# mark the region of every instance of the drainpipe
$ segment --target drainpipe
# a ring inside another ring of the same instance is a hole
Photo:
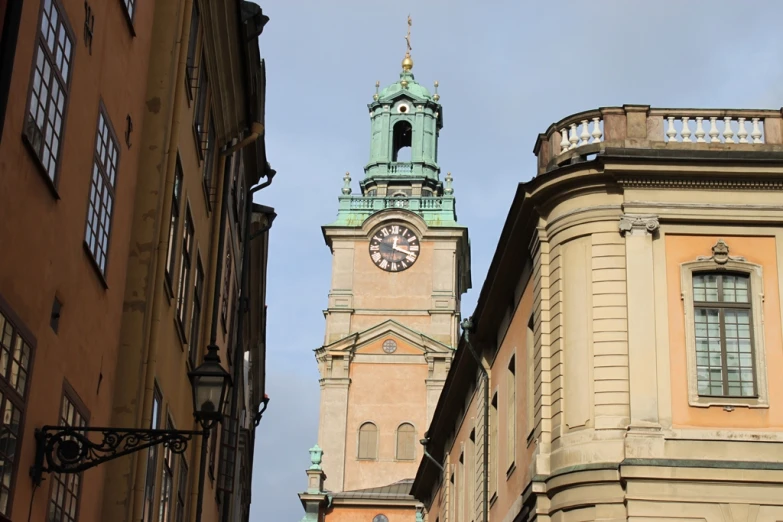
[[[420,443],[423,447],[423,452],[425,457],[426,457],[440,469],[441,473],[441,478],[445,472],[445,470],[443,466],[433,457],[429,453],[426,448],[430,440],[427,433],[425,433],[425,438],[421,439]]]
[[[489,388],[490,384],[489,379],[489,375],[481,360],[471,344],[469,335],[474,329],[472,317],[464,319],[461,324],[466,345],[469,351],[477,363],[480,370],[484,377],[484,392],[483,396],[484,408],[484,416],[483,420],[484,432],[483,457],[483,474],[484,478],[483,491],[483,522],[489,522],[489,475],[489,417],[490,397]]]

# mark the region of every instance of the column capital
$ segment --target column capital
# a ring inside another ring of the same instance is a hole
[[[648,233],[652,234],[659,229],[659,219],[657,215],[644,215],[624,214],[620,217],[619,226],[619,230],[621,235],[625,236],[630,233],[632,235],[638,235]]]

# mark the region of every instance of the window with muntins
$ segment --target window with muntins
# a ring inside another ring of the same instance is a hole
[[[159,446],[152,446],[147,451],[147,468],[144,492],[142,522],[152,522],[154,519],[154,500],[156,485],[156,477],[157,459]],[[161,410],[162,396],[156,385],[154,389],[152,413],[150,429],[159,429],[161,424]]]
[[[197,256],[196,276],[194,282],[194,293],[191,314],[190,334],[188,348],[189,359],[193,368],[196,368],[196,358],[199,351],[201,318],[201,314],[203,295],[204,277],[204,273],[201,261],[199,256]]]
[[[498,397],[496,392],[491,401],[489,424],[490,422],[489,463],[489,477],[490,495],[493,496],[497,494],[498,484],[498,455],[499,451],[498,418]]]
[[[194,226],[189,207],[186,212],[183,234],[183,239],[180,264],[180,273],[177,296],[177,320],[184,336],[185,333],[185,327],[187,307],[189,295],[191,266],[193,252],[194,234]]]
[[[196,55],[200,24],[200,15],[197,0],[194,0],[192,6],[188,47],[186,72],[187,78],[187,94],[192,100],[194,87],[196,87],[197,73]]]
[[[32,358],[32,349],[28,340],[20,333],[18,325],[13,324],[7,315],[0,310],[0,411],[2,415],[0,422],[0,473],[3,478],[0,482],[0,515],[10,516],[11,503],[16,482],[16,465],[18,454],[22,415],[26,404],[26,400],[28,373]]]
[[[221,313],[222,325],[225,332],[227,330],[228,308],[230,293],[230,288],[232,268],[232,263],[231,256],[229,253],[226,257],[226,262],[224,280],[221,309]]]
[[[169,233],[167,252],[166,277],[170,286],[172,282],[172,275],[174,272],[176,260],[176,246],[179,222],[183,177],[183,173],[179,157],[177,157],[174,184],[172,195],[171,211]]]
[[[158,522],[171,522],[172,518],[171,515],[173,503],[172,499],[173,491],[174,469],[174,454],[168,444],[163,446],[163,458],[161,490],[161,496],[159,505]],[[167,421],[167,429],[171,430],[174,429],[170,417]]]
[[[202,52],[200,66],[198,73],[198,82],[196,103],[194,111],[194,128],[200,144],[205,131],[205,122],[207,98],[209,87],[209,82],[208,75],[206,71],[206,63]],[[199,145],[199,153],[203,152],[202,147]]]
[[[29,97],[27,114],[23,132],[26,140],[36,155],[52,183],[56,183],[69,87],[74,38],[64,16],[64,11],[57,0],[43,0],[35,55],[34,68]]]
[[[415,430],[413,424],[405,423],[399,426],[397,430],[397,460],[414,460],[415,456]]]
[[[752,327],[752,307],[750,299],[750,283],[748,275],[709,272],[693,274],[693,289],[698,391],[699,395],[711,396],[756,397]]]
[[[175,522],[183,522],[186,518],[186,509],[188,482],[188,468],[185,455],[181,453],[179,461],[179,472],[177,488],[176,507]]]
[[[506,465],[509,472],[511,467],[515,462],[516,440],[516,411],[517,407],[516,400],[516,374],[515,355],[511,357],[507,371],[506,379],[507,391],[506,434],[507,438],[506,449]]]
[[[73,522],[77,521],[82,473],[70,473],[66,474],[54,473],[51,480],[51,492],[47,522]],[[86,427],[85,414],[78,409],[74,401],[65,394],[62,399],[59,425],[70,427]]]
[[[214,120],[210,115],[209,127],[206,136],[206,141],[204,147],[204,157],[203,180],[204,186],[206,190],[208,202],[211,206],[211,201],[210,201],[212,190],[215,156],[215,137]]]
[[[118,162],[118,149],[117,140],[111,128],[105,111],[102,106],[99,112],[98,125],[92,173],[90,194],[85,235],[85,243],[102,275],[105,276],[115,195],[115,185]]]
[[[371,422],[368,422],[361,425],[359,429],[358,452],[358,458],[371,460],[378,458],[378,433],[376,425]]]

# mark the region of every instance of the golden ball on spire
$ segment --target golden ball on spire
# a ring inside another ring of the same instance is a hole
[[[402,69],[405,71],[409,71],[413,68],[414,63],[410,55],[410,53],[406,52],[405,58],[403,59],[402,64]]]

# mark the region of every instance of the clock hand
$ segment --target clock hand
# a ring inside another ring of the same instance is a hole
[[[395,246],[393,246],[393,250],[395,250],[411,255],[411,253],[409,250],[403,249],[399,247]]]

